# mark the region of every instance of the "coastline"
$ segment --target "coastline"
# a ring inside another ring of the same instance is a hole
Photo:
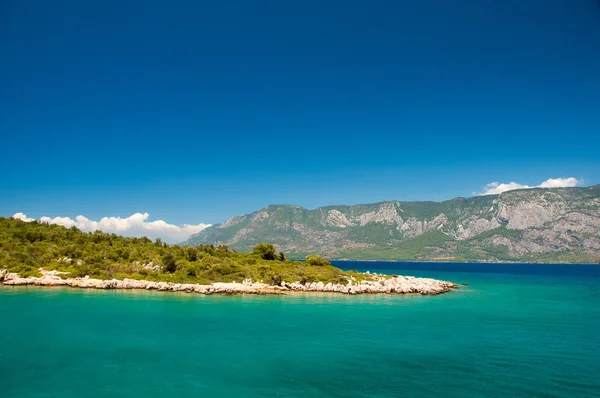
[[[0,270],[0,283],[7,286],[22,286],[65,287],[89,289],[126,289],[149,290],[172,292],[183,292],[207,295],[218,294],[226,295],[243,294],[266,295],[283,295],[294,292],[317,293],[331,293],[352,295],[363,294],[405,294],[436,295],[449,292],[459,287],[456,283],[428,278],[420,278],[408,276],[385,277],[372,274],[378,280],[366,281],[350,281],[346,284],[337,284],[318,282],[303,284],[299,282],[283,282],[279,285],[273,285],[245,280],[240,283],[234,282],[230,283],[216,282],[209,285],[204,285],[187,283],[157,282],[143,280],[125,279],[121,280],[115,279],[103,280],[86,277],[82,278],[61,278],[61,272],[41,270],[42,277],[21,277],[17,274],[11,273],[6,270]]]

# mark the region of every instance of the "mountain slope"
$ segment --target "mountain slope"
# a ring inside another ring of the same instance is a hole
[[[190,237],[184,244],[189,245],[212,243],[224,243],[242,251],[248,251],[259,242],[271,242],[290,256],[301,257],[309,253],[316,253],[333,258],[471,261],[535,261],[598,262],[600,258],[600,184],[592,187],[517,190],[495,195],[458,198],[442,202],[402,202],[394,201],[352,206],[329,206],[311,210],[291,205],[272,205],[251,214],[233,217],[225,222],[206,229]]]

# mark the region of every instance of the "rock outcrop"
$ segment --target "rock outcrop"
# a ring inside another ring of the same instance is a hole
[[[408,294],[435,295],[448,292],[458,287],[455,283],[426,278],[418,278],[409,276],[381,277],[374,281],[362,281],[354,283],[350,282],[347,285],[318,282],[316,283],[302,284],[298,282],[290,283],[282,283],[283,287],[293,291],[312,292],[327,292],[349,294],[373,294],[377,293],[396,294]]]

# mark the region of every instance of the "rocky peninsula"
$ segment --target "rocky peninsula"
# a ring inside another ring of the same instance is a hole
[[[314,292],[348,294],[412,294],[433,295],[448,292],[457,287],[454,283],[430,279],[343,270],[332,265],[329,260],[315,255],[306,256],[303,262],[289,259],[271,243],[259,243],[248,253],[240,253],[222,244],[216,246],[211,244],[188,247],[167,244],[159,239],[152,241],[146,237],[139,238],[127,237],[97,231],[90,233],[47,223],[0,218],[0,282],[7,286],[56,286],[95,289],[129,289],[184,292],[203,294],[284,294],[294,292]]]
[[[62,278],[63,272],[40,270],[42,277],[21,277],[17,274],[0,269],[0,282],[7,286],[22,286],[27,285],[51,287],[66,287],[92,289],[133,289],[193,293],[209,295],[214,294],[230,295],[235,294],[281,295],[291,292],[337,293],[350,295],[363,294],[408,294],[435,295],[452,291],[459,287],[455,283],[427,278],[420,278],[408,276],[389,276],[374,274],[369,274],[372,280],[363,280],[359,281],[350,279],[346,284],[316,282],[306,283],[296,282],[290,283],[282,281],[279,285],[267,284],[246,279],[239,283],[235,282],[229,283],[217,282],[207,285],[188,283],[156,282],[144,280],[126,279],[118,279],[104,280],[86,277],[80,278]]]

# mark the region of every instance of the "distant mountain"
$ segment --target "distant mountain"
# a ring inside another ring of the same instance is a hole
[[[352,206],[329,206],[311,210],[291,205],[272,205],[251,214],[233,217],[222,224],[215,225],[191,236],[184,244],[193,245],[212,243],[223,243],[242,251],[248,251],[259,242],[273,243],[290,257],[302,257],[310,253],[317,253],[331,258],[436,261],[515,261],[538,262],[600,262],[600,185],[584,188],[527,189],[511,191],[496,195],[457,198],[442,202],[402,202],[394,201]]]

